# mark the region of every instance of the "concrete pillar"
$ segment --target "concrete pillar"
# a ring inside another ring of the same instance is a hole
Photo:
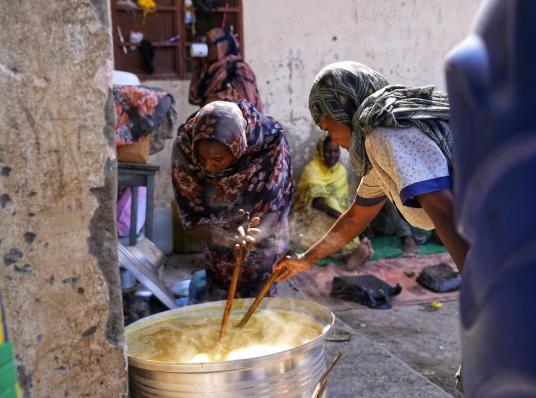
[[[3,0],[0,15],[0,285],[5,295],[10,336],[14,343],[19,381],[26,397],[119,397],[128,395],[121,298],[117,260],[117,243],[115,233],[116,165],[113,137],[113,110],[110,90],[112,63],[111,32],[108,1],[104,0]]]

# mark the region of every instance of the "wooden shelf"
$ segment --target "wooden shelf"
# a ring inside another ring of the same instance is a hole
[[[175,42],[157,41],[153,42],[150,42],[153,47],[177,47],[181,44],[180,43],[179,41]],[[140,43],[136,43],[126,42],[123,44],[118,44],[118,47],[124,47],[122,46],[131,47],[138,47],[142,44]]]
[[[214,12],[219,13],[225,13],[227,12],[232,13],[241,11],[239,7],[217,7],[206,13],[199,13],[202,14],[209,14]],[[121,6],[116,5],[115,10],[122,11],[143,12],[143,10],[139,8],[132,8]],[[156,9],[157,12],[162,11],[176,11],[177,8],[174,6],[157,6]],[[147,16],[153,15],[152,13],[148,13]]]
[[[115,4],[114,9],[120,11],[129,11],[138,12],[142,12],[144,11],[140,8],[132,8],[124,6],[116,5]],[[157,6],[156,9],[157,12],[162,11],[176,11],[178,7],[174,6]],[[149,16],[153,14],[154,13],[148,13],[147,16]]]
[[[237,7],[218,7],[214,9],[209,12],[213,12],[224,13],[229,12],[239,12],[241,8]]]
[[[116,1],[111,0],[111,7],[113,34],[114,64],[116,69],[134,72],[141,80],[176,79],[189,79],[191,74],[191,62],[190,51],[193,34],[190,26],[184,24],[184,0],[163,1],[167,5],[157,5],[154,13],[150,13],[142,18],[143,10],[122,5],[118,5]],[[204,34],[213,27],[220,26],[223,20],[234,27],[234,31],[237,37],[242,55],[244,54],[243,44],[242,0],[216,0],[213,4],[217,6],[205,13],[198,10],[196,14],[196,34]],[[128,41],[130,31],[142,31],[146,37],[156,49],[154,64],[155,73],[151,75],[144,74],[142,70],[142,55],[138,50],[141,44]],[[116,26],[120,26],[126,41],[121,45]],[[167,37],[180,36],[179,40],[172,42],[166,41]],[[122,47],[126,47],[129,51],[125,55]],[[149,37],[155,40],[151,41]]]

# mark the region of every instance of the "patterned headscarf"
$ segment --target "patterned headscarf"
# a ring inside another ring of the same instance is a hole
[[[152,154],[156,153],[163,149],[166,139],[171,138],[178,125],[174,98],[167,92],[159,88],[144,86],[133,86],[113,85],[113,92],[114,106],[117,121],[115,125],[115,142],[119,146],[132,144],[144,140],[146,136],[151,135],[150,145]]]
[[[206,33],[207,39],[207,43],[216,45],[217,52],[217,60],[219,61],[227,56],[231,55],[240,56],[238,40],[228,31],[221,28],[214,28]]]
[[[190,85],[189,100],[191,104],[203,106],[211,101],[218,100],[237,102],[244,99],[252,103],[262,113],[263,106],[256,83],[256,77],[249,65],[244,62],[240,55],[238,43],[231,33],[221,28],[214,28],[207,33],[207,44],[216,46],[217,59],[213,63],[204,66],[206,69],[199,75],[193,75]]]
[[[389,85],[388,81],[381,74],[366,66],[357,62],[345,61],[331,64],[322,69],[314,80],[309,99],[309,108],[315,124],[319,124],[324,117],[328,116],[351,127],[350,157],[353,169],[360,176],[366,175],[372,167],[368,158],[365,147],[365,137],[375,127],[417,127],[437,144],[452,168],[452,136],[449,125],[449,107],[447,95],[431,86],[413,88],[400,85]]]
[[[251,212],[252,216],[261,216],[270,212],[277,212],[282,217],[288,213],[292,191],[289,151],[283,128],[278,122],[258,112],[254,106],[246,101],[241,101],[237,104],[223,101],[214,101],[204,106],[196,116],[180,127],[172,155],[172,176],[177,202],[184,225],[188,229],[201,224],[213,224],[227,226],[240,208]],[[218,175],[206,175],[199,161],[195,143],[202,139],[214,139],[228,147],[235,159],[231,165]]]
[[[193,123],[193,131],[191,144],[194,149],[198,141],[206,139],[210,139],[215,140],[225,145],[230,151],[235,159],[239,159],[246,151],[247,147],[246,128],[246,122],[240,109],[236,104],[230,102],[218,101],[214,101],[201,109],[194,118]],[[197,163],[199,163],[195,149],[192,154],[193,160]]]

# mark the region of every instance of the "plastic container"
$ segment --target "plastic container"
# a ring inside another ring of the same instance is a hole
[[[134,275],[128,270],[122,267],[120,267],[120,272],[121,288],[124,289],[130,289],[136,286],[136,279]]]
[[[152,241],[164,254],[168,255],[173,252],[173,215],[171,207],[168,202],[160,202],[154,207],[153,220],[153,236]]]
[[[172,291],[175,296],[182,297],[188,297],[189,293],[190,278],[186,280],[183,280],[175,282],[170,286],[170,290]]]
[[[117,233],[120,238],[129,236],[131,225],[131,214],[132,192],[132,187],[126,187],[121,193],[117,203]],[[146,216],[147,190],[146,187],[138,187],[137,211],[136,234],[139,234],[145,224]]]
[[[504,0],[485,2],[475,25],[475,32],[450,53],[447,66],[447,82],[451,108],[451,125],[453,129],[455,146],[455,197],[458,226],[471,245],[462,277],[461,300],[463,362],[462,370],[464,398],[521,398],[536,397],[536,307],[533,302],[536,283],[536,215],[533,203],[536,192],[536,121],[535,117],[536,93],[536,0]]]

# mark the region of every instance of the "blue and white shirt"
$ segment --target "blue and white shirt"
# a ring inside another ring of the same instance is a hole
[[[413,127],[401,129],[395,128],[377,127],[365,138],[365,146],[372,168],[367,175],[362,178],[356,194],[355,203],[364,206],[371,206],[382,201],[387,197],[393,202],[408,222],[413,226],[428,230],[434,229],[434,224],[427,214],[419,205],[416,196],[423,194],[452,188],[452,180],[446,158],[434,142],[417,128]]]

